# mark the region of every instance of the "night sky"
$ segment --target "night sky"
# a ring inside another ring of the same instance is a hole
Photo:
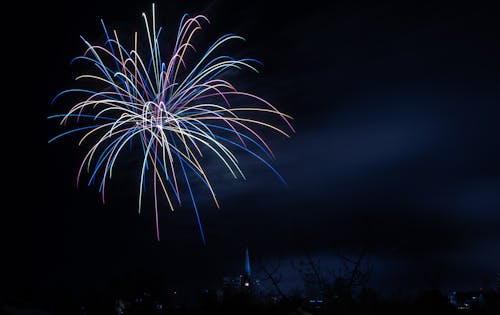
[[[4,166],[13,177],[3,207],[7,217],[2,258],[8,260],[1,283],[4,293],[30,292],[35,295],[62,292],[76,296],[89,292],[108,292],[115,284],[139,276],[163,279],[165,287],[187,292],[216,285],[224,274],[238,272],[243,266],[244,244],[248,244],[252,258],[265,262],[281,259],[285,277],[294,278],[289,263],[308,252],[328,263],[337,252],[353,253],[366,248],[375,267],[370,285],[387,292],[435,287],[442,289],[473,289],[493,283],[500,266],[500,19],[495,8],[473,2],[404,2],[303,1],[293,5],[291,1],[156,1],[158,23],[166,27],[166,39],[173,34],[183,13],[208,15],[212,23],[206,26],[200,44],[207,43],[226,33],[236,33],[248,39],[236,53],[260,59],[264,64],[259,75],[244,73],[235,86],[268,99],[281,110],[293,116],[296,133],[289,139],[275,135],[268,140],[277,158],[274,164],[289,184],[286,188],[266,167],[243,154],[238,157],[248,181],[230,179],[217,164],[209,169],[222,209],[217,210],[204,190],[199,191],[199,206],[208,244],[203,246],[192,209],[188,204],[171,213],[166,206],[160,217],[161,241],[156,240],[152,206],[137,214],[137,159],[124,160],[117,175],[109,183],[106,204],[102,205],[96,186],[75,188],[76,175],[86,147],[77,147],[77,136],[48,144],[48,140],[60,132],[57,122],[45,119],[53,113],[64,113],[70,104],[49,102],[60,91],[77,86],[72,79],[80,73],[69,62],[84,51],[79,35],[97,43],[102,39],[101,18],[118,33],[143,29],[142,12],[150,13],[150,1],[87,1],[48,5],[28,23],[34,38],[27,44],[40,55],[28,61],[34,79],[25,81],[21,113],[30,123],[15,125],[22,131],[10,156],[17,162]]]

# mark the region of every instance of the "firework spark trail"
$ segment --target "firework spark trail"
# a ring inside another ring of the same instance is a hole
[[[267,101],[255,95],[240,91],[222,77],[226,71],[247,69],[259,72],[251,63],[260,64],[257,60],[247,58],[238,60],[228,56],[216,56],[215,51],[228,42],[245,38],[232,34],[223,35],[211,45],[193,67],[189,69],[185,59],[189,52],[197,53],[192,42],[195,34],[202,29],[203,23],[209,23],[209,19],[202,15],[191,17],[184,15],[181,20],[174,48],[168,63],[163,62],[159,42],[160,28],[156,29],[155,8],[153,3],[151,26],[146,14],[142,14],[146,29],[149,59],[145,60],[138,51],[138,35],[134,32],[134,48],[128,51],[120,41],[117,32],[113,30],[112,37],[101,19],[102,26],[107,39],[104,45],[93,45],[80,36],[86,47],[84,54],[71,60],[91,63],[98,72],[79,75],[76,80],[89,80],[101,88],[93,89],[68,89],[56,95],[53,101],[68,93],[79,93],[88,96],[72,106],[67,113],[50,116],[49,118],[59,118],[61,125],[89,120],[91,125],[73,128],[54,137],[49,142],[74,133],[83,133],[78,145],[93,138],[97,139],[84,157],[77,174],[77,185],[84,169],[90,174],[89,186],[99,179],[99,189],[103,203],[105,199],[106,178],[111,178],[116,160],[126,145],[139,140],[142,159],[140,173],[138,211],[141,212],[143,195],[146,188],[146,175],[151,173],[155,215],[156,238],[160,240],[158,199],[163,195],[173,212],[175,199],[181,205],[181,190],[184,184],[188,191],[203,242],[205,238],[190,177],[193,175],[207,187],[217,208],[219,203],[212,185],[201,163],[205,150],[214,154],[228,172],[235,178],[246,178],[232,149],[237,148],[256,158],[273,171],[282,182],[287,183],[268,161],[275,156],[257,128],[268,129],[288,137],[288,132],[270,122],[256,118],[264,115],[281,119],[291,132],[295,131],[290,123],[291,117],[279,111]],[[233,97],[246,98],[251,106],[237,107],[232,103]]]

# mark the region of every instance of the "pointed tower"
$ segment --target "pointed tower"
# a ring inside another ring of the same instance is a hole
[[[243,291],[248,292],[252,291],[251,290],[252,285],[251,276],[251,270],[250,259],[249,255],[248,244],[247,244],[245,249],[244,270],[245,271],[240,274],[240,279],[241,283],[240,287]]]
[[[248,245],[246,246],[245,255],[245,272],[247,277],[250,278],[251,276],[251,268],[249,254]]]

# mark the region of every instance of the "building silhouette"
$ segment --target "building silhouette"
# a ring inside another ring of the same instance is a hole
[[[240,273],[236,275],[227,275],[223,277],[223,290],[225,296],[238,294],[241,295],[253,295],[255,290],[260,286],[260,280],[252,278],[252,271],[250,255],[248,245],[245,248],[243,263],[243,267]]]

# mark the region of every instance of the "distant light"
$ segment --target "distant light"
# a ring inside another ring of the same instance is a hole
[[[248,287],[249,286],[249,282],[246,282],[245,281],[244,286]]]

